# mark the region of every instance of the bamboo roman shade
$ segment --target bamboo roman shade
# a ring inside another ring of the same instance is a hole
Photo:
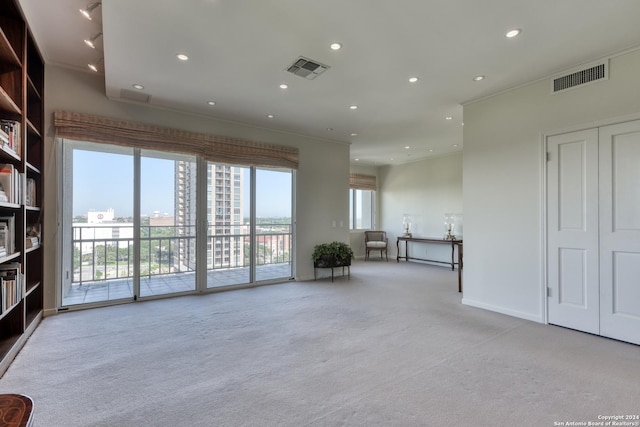
[[[66,111],[58,111],[53,114],[56,137],[92,142],[105,143],[136,148],[197,155],[211,162],[250,166],[279,167],[298,169],[299,153],[297,148],[221,136],[211,135],[99,116]]]
[[[376,176],[360,174],[354,173],[350,173],[350,188],[352,189],[365,190],[369,190],[376,191],[377,187]]]

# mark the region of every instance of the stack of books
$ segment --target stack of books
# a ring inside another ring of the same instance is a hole
[[[0,314],[7,311],[22,299],[24,292],[23,276],[21,272],[21,268],[19,263],[9,263],[0,265]]]
[[[14,153],[20,158],[21,152],[21,124],[19,121],[2,119],[0,122],[0,144],[4,150],[8,150]]]
[[[12,164],[6,163],[8,164],[0,164],[0,186],[7,199],[6,202],[11,203],[20,204],[22,200],[22,176],[17,168]]]
[[[5,191],[4,192],[4,188],[1,183],[0,186],[0,202],[8,202],[8,197]]]
[[[0,256],[7,256],[15,253],[15,215],[10,215],[6,216],[0,216],[0,247],[4,248],[4,251],[0,251]]]

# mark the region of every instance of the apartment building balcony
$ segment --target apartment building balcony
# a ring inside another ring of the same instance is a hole
[[[72,262],[72,272],[63,287],[62,306],[134,298],[134,253],[133,227],[129,224],[119,227],[115,224],[108,230],[115,230],[111,235],[99,234],[85,226],[73,227],[74,258]],[[254,244],[255,277],[251,278],[251,261],[249,254],[251,239],[250,234],[207,234],[207,251],[206,288],[213,288],[247,284],[291,277],[292,267],[290,256],[292,249],[291,224],[278,224],[276,228],[268,224],[256,234]],[[195,292],[196,288],[195,270],[196,246],[195,227],[191,226],[141,226],[139,274],[140,290],[137,296],[144,297]],[[222,253],[211,250],[215,246],[225,248]]]

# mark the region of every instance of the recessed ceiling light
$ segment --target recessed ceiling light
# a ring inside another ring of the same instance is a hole
[[[100,64],[104,62],[103,58],[101,57],[100,59],[91,63],[87,64],[88,68],[92,70],[94,72],[98,72],[100,69]]]
[[[214,101],[208,101],[207,104],[211,106],[215,106],[216,104],[216,102]]]
[[[358,135],[357,133],[351,133],[350,136],[354,137]]]
[[[187,61],[189,58],[186,54],[182,53],[179,53],[175,55],[179,60],[183,61]]]
[[[515,37],[521,33],[521,30],[519,29],[513,29],[509,31],[504,35],[508,38],[512,38]]]
[[[478,75],[473,78],[474,81],[480,81],[484,79],[486,77],[482,75]]]
[[[457,148],[458,146],[458,144],[455,144],[452,146]]]
[[[408,146],[403,147],[406,149],[410,149],[412,147]]]
[[[132,86],[136,89],[140,90],[144,89],[144,86],[140,84],[133,84]]]
[[[95,43],[97,39],[103,35],[102,32],[101,32],[91,36],[89,39],[84,39],[84,43],[91,48],[95,49],[96,48],[96,44]]]
[[[270,119],[273,119],[275,116],[272,114],[268,114],[266,117]]]
[[[284,83],[283,83],[278,86],[282,89],[287,89],[288,87],[288,85]]]
[[[429,152],[433,152],[433,149],[429,149]]]
[[[334,129],[330,127],[329,127],[325,130],[329,131],[333,131]]]
[[[337,42],[335,42],[330,45],[330,47],[331,49],[336,51],[341,49],[342,48],[342,44]]]
[[[447,116],[446,115],[445,120],[451,120],[454,118],[451,116]]]
[[[409,77],[409,82],[414,83],[418,81],[420,79],[417,77],[411,77],[410,79]]]
[[[92,20],[91,14],[93,10],[97,7],[101,5],[101,1],[96,1],[86,6],[88,7],[84,8],[86,9],[79,9],[80,13],[88,20]]]
[[[358,158],[354,159],[356,162],[361,161],[359,160],[361,159]]]
[[[351,110],[355,110],[358,109],[358,106],[356,105],[352,105],[349,107]]]

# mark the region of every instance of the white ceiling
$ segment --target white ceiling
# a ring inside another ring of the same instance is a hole
[[[530,82],[596,59],[640,45],[640,0],[627,0],[289,0],[106,0],[93,12],[94,20],[89,22],[77,11],[94,0],[19,0],[46,62],[89,71],[86,64],[104,57],[103,70],[107,97],[120,100],[123,90],[149,96],[149,104],[304,135],[351,143],[351,158],[365,164],[398,164],[462,150],[462,103]],[[307,80],[284,71],[300,55],[332,67],[314,80]],[[83,39],[104,31],[96,51],[84,45]],[[520,37],[507,39],[504,33],[513,28],[523,29]],[[176,58],[176,53],[186,53],[190,59],[184,63]],[[328,45],[337,41],[344,47],[333,52]],[[483,81],[473,82],[475,75],[487,76]],[[414,84],[407,80],[414,75],[421,79]],[[131,86],[137,83],[145,87],[139,91]],[[279,88],[281,82],[289,85],[285,91]]]

